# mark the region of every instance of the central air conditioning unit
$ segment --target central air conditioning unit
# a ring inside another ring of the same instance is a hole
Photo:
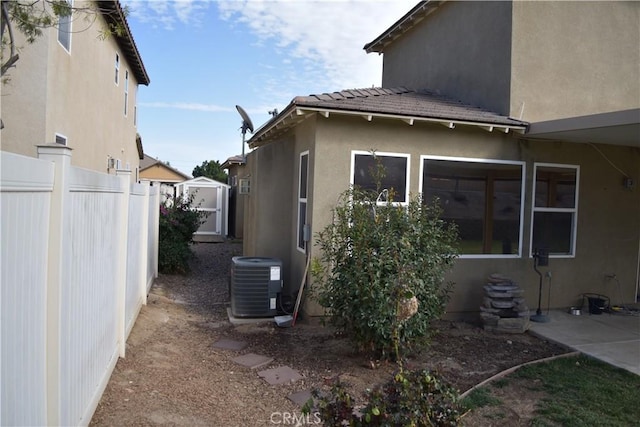
[[[231,312],[234,317],[272,317],[278,314],[276,303],[278,295],[281,291],[283,286],[282,275],[282,261],[274,258],[237,256],[232,258],[230,285]]]

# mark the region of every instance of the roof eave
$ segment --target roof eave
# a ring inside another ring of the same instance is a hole
[[[403,33],[412,28],[434,11],[446,0],[426,0],[419,3],[374,40],[366,44],[363,49],[368,53],[375,52],[382,54],[385,47],[390,43],[402,35]]]
[[[453,118],[444,118],[408,115],[361,111],[334,109],[290,104],[291,105],[275,119],[258,130],[248,142],[251,149],[266,145],[276,135],[285,131],[311,114],[318,114],[327,119],[331,114],[339,115],[358,116],[367,121],[373,121],[373,119],[388,119],[401,121],[411,126],[417,123],[429,123],[440,124],[450,129],[460,126],[473,126],[491,132],[495,131],[505,133],[513,132],[523,135],[529,125],[524,122],[508,124],[465,120]]]
[[[122,27],[124,31],[124,35],[115,35],[113,36],[125,55],[139,84],[147,86],[151,83],[147,72],[127,21],[123,8],[118,0],[111,0],[109,1],[97,1],[99,9],[107,23]]]

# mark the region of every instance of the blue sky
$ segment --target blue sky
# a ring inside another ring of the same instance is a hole
[[[248,112],[256,129],[269,120],[269,110],[282,111],[295,96],[381,85],[382,58],[376,54],[366,54],[362,47],[380,34],[415,5],[417,0],[280,0],[260,1],[256,0],[204,1],[180,0],[162,1],[122,0],[122,4],[129,7],[128,21],[151,81],[148,87],[140,86],[138,93],[138,131],[142,136],[145,153],[159,159],[188,174],[206,159],[222,161],[242,151],[241,120],[234,106],[239,104]]]

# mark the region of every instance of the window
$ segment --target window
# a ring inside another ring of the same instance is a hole
[[[115,56],[115,84],[118,85],[119,83],[119,74],[120,62],[120,58],[118,53],[116,53]]]
[[[238,183],[237,175],[235,175],[230,177],[230,184],[232,187],[236,187]]]
[[[242,178],[244,179],[239,179],[239,194],[249,194],[250,192],[250,180],[246,178]]]
[[[308,180],[308,164],[309,152],[307,151],[300,154],[299,167],[298,205],[297,234],[297,245],[298,249],[304,252],[306,248],[306,243],[304,237],[304,228],[307,222],[307,202]]]
[[[579,167],[572,165],[565,165],[537,163],[534,166],[534,187],[533,192],[535,199],[533,209],[533,214],[531,239],[532,251],[538,248],[547,248],[550,255],[563,256],[575,256],[575,251],[578,197]]]
[[[378,161],[384,170],[384,175],[380,180],[381,190],[393,190],[393,197],[390,201],[402,204],[408,203],[409,177],[409,154],[379,153],[352,151],[352,163],[351,184],[356,187],[365,190],[377,191],[376,175]],[[381,201],[385,203],[386,199]]]
[[[460,253],[464,256],[519,256],[521,252],[524,191],[524,162],[518,162],[478,159],[432,157],[422,156],[422,195],[424,203],[429,203],[437,197],[443,210],[443,219],[455,223],[458,227],[461,240]]]
[[[125,77],[124,98],[124,115],[126,118],[128,111],[128,94],[129,78],[129,74],[128,70],[125,70]]]
[[[55,142],[58,144],[65,145],[66,147],[67,143],[67,138],[64,136],[59,134],[55,134]]]
[[[71,35],[71,20],[72,16],[69,8],[68,15],[64,16],[59,16],[58,21],[58,41],[68,53],[70,51]],[[70,9],[72,6],[72,1],[68,0],[67,3]]]

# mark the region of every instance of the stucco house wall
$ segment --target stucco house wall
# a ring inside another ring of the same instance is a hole
[[[415,89],[429,88],[498,113],[532,122],[637,108],[640,95],[640,50],[637,43],[640,38],[640,3],[619,1],[582,2],[568,1],[463,2],[447,1],[437,7],[421,22],[384,47],[382,87],[406,86]]]
[[[138,83],[137,75],[114,35],[100,41],[98,32],[107,26],[104,16],[98,13],[95,22],[85,31],[80,31],[91,24],[81,18],[73,19],[69,52],[58,42],[58,28],[43,29],[43,35],[33,44],[28,44],[21,39],[17,43],[21,49],[19,62],[8,72],[9,80],[2,88],[2,117],[5,127],[0,133],[2,150],[35,157],[37,144],[56,142],[56,134],[67,138],[67,145],[73,149],[72,163],[76,166],[103,172],[115,173],[114,168],[108,169],[108,158],[120,159],[122,168],[132,170],[132,180],[136,179],[136,171],[139,165],[139,155],[136,144],[136,100]],[[119,55],[118,85],[115,81],[115,55]],[[85,2],[75,1],[74,7],[82,7]],[[127,86],[127,105],[125,114],[125,90]]]
[[[465,2],[449,1],[438,7],[420,23],[384,49],[382,87],[404,86],[414,89],[433,89],[454,98],[503,114],[508,113],[510,92],[511,52],[511,21],[512,7],[511,2]]]
[[[640,3],[631,1],[562,2],[552,1],[539,2],[517,1],[513,4],[512,68],[510,114],[517,118],[523,108],[523,119],[532,122],[637,108],[640,101]]]
[[[243,250],[244,255],[279,258],[283,261],[283,279],[285,287],[291,285],[291,260],[292,224],[295,220],[295,203],[291,196],[295,185],[294,171],[295,157],[294,150],[295,140],[292,135],[284,135],[278,144],[270,144],[247,154],[247,167],[250,179],[250,193],[245,196],[245,208]]]
[[[332,221],[332,208],[336,206],[340,193],[349,187],[352,150],[390,152],[410,155],[410,192],[415,195],[419,192],[421,155],[428,155],[495,160],[525,161],[525,199],[523,213],[522,251],[518,257],[495,257],[471,258],[463,256],[457,260],[448,278],[456,283],[455,296],[447,309],[451,316],[461,316],[478,311],[483,299],[485,279],[491,273],[500,272],[514,278],[525,290],[525,297],[531,308],[536,309],[539,278],[534,270],[530,251],[534,162],[577,165],[580,170],[576,257],[551,257],[549,267],[552,272],[551,301],[544,295],[543,304],[553,307],[566,307],[580,303],[580,293],[599,292],[631,303],[635,298],[638,249],[637,244],[640,238],[640,193],[623,188],[620,173],[595,149],[572,143],[531,141],[510,135],[491,133],[473,128],[447,129],[438,125],[416,124],[410,127],[399,121],[383,120],[367,122],[358,117],[333,116],[329,119],[316,116],[306,120],[295,133],[297,142],[275,141],[253,152],[252,157],[265,150],[282,150],[287,146],[291,151],[282,157],[293,157],[291,164],[296,165],[300,151],[310,150],[310,165],[313,194],[309,198],[309,218],[314,236]],[[267,186],[260,186],[260,202],[252,206],[263,215],[255,221],[270,232],[247,233],[245,244],[257,249],[247,254],[280,257],[291,272],[289,280],[295,291],[304,270],[305,255],[296,249],[296,206],[283,200],[273,203],[279,196],[279,186],[286,182],[297,183],[297,167],[288,169],[272,168]],[[597,146],[616,166],[640,176],[640,150],[635,147]],[[304,310],[313,315],[322,315],[322,309],[309,300]],[[616,282],[604,279],[605,274],[616,273],[621,285],[620,291]],[[268,163],[275,161],[271,155],[262,159]],[[312,248],[311,255],[317,257],[317,248]],[[291,194],[296,195],[297,188],[290,188]],[[254,201],[258,194],[251,193]]]

